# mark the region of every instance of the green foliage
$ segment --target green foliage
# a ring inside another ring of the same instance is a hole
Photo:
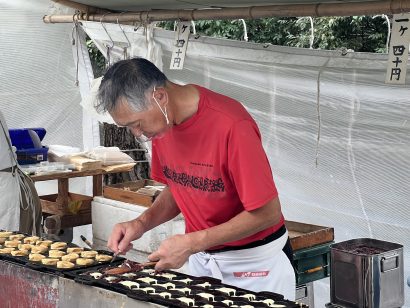
[[[95,45],[93,41],[91,39],[87,39],[86,42],[87,47],[89,54],[95,78],[102,76],[103,73],[105,69],[106,62],[104,57],[102,54]]]
[[[386,20],[380,16],[376,17],[366,16],[353,16],[351,17],[325,17],[313,19],[314,27],[314,35],[313,48],[317,48],[331,50],[342,48],[351,49],[357,52],[386,52],[387,26]],[[310,48],[311,30],[310,18],[279,18],[275,17],[262,19],[246,20],[249,41],[259,43],[268,43],[276,45],[307,48]],[[216,37],[238,40],[243,40],[244,33],[242,23],[238,20],[218,20],[214,21],[204,20],[195,22],[196,30],[197,34],[205,36]],[[170,30],[174,30],[174,22],[164,22],[159,24],[163,28]]]
[[[314,35],[313,48],[320,49],[333,50],[343,48],[349,49],[359,52],[386,52],[387,28],[386,20],[380,16],[375,17],[367,16],[353,16],[351,17],[325,17],[313,19],[314,27]],[[295,17],[283,18],[274,17],[272,18],[246,20],[248,39],[251,42],[303,48],[309,48],[311,37],[311,26],[310,19],[305,17],[301,18],[293,18]],[[197,34],[204,36],[223,38],[235,40],[244,40],[244,30],[241,20],[203,20],[194,22]],[[87,39],[87,46],[92,63],[95,77],[101,76],[105,70],[106,61],[91,39]],[[174,30],[175,22],[162,22],[157,25],[168,30]]]

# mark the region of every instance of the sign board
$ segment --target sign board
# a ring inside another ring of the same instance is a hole
[[[407,64],[409,55],[410,33],[410,14],[409,13],[405,14],[397,14],[393,15],[391,37],[390,41],[388,63],[386,75],[385,82],[391,84],[405,84],[406,75],[407,69]]]
[[[189,38],[191,22],[180,22],[178,23],[173,42],[173,48],[170,66],[170,70],[182,70],[183,68],[186,51]]]

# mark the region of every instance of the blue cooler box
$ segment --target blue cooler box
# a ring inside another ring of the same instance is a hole
[[[39,141],[43,140],[43,139],[47,131],[43,128],[24,128],[22,129],[9,129],[10,138],[13,146],[15,146],[17,150],[16,152],[17,158],[18,163],[22,165],[27,164],[34,164],[38,163],[42,161],[47,161],[48,148],[44,146],[39,147],[35,147],[36,142],[31,136],[29,131],[33,131],[37,134]]]

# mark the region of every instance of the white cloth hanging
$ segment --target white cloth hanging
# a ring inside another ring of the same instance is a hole
[[[0,185],[0,229],[13,230],[18,230],[19,226],[20,208],[20,191],[18,179],[17,177],[13,175],[10,169],[16,165],[15,154],[12,147],[9,145],[11,144],[7,125],[3,115],[0,110]]]

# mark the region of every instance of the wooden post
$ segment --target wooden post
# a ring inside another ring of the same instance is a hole
[[[101,196],[103,192],[102,185],[103,187],[103,176],[102,174],[98,174],[93,176],[93,196]]]
[[[59,178],[58,181],[58,195],[56,201],[57,207],[62,209],[63,210],[67,208],[68,204],[69,185],[68,178]]]

